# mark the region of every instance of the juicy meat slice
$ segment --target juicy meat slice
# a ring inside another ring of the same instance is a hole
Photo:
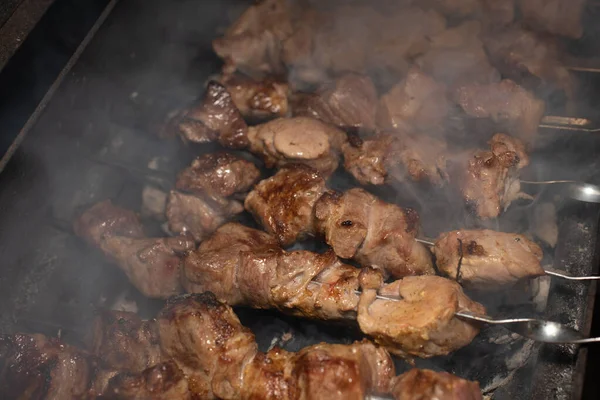
[[[205,196],[212,199],[217,199],[221,197],[229,197],[235,194],[247,192],[256,182],[260,176],[260,171],[253,163],[233,154],[225,152],[203,154],[195,159],[190,166],[181,171],[178,175],[175,187],[179,190],[199,195]]]
[[[293,355],[291,362],[292,366],[292,375],[296,383],[297,396],[289,396],[293,398],[318,399],[345,399],[363,400],[369,393],[381,393],[387,391],[394,373],[393,363],[388,353],[384,350],[365,340],[361,342],[356,342],[350,345],[330,344],[323,343],[304,348]]]
[[[527,87],[533,89],[546,82],[564,91],[568,98],[573,99],[573,82],[569,72],[562,61],[563,57],[556,40],[525,29],[517,25],[511,25],[505,28],[492,30],[482,36],[487,51],[493,64],[498,68],[502,75],[527,85]]]
[[[480,330],[477,325],[455,317],[456,311],[467,311],[479,314],[485,314],[485,308],[480,304],[471,300],[466,296],[458,283],[438,276],[410,276],[383,286],[379,291],[379,295],[400,297],[402,300],[394,301],[377,299],[377,288],[363,286],[363,294],[360,299],[357,319],[362,332],[370,336],[378,343],[388,348],[392,352],[405,357],[415,356],[424,358],[441,355],[445,355],[470,343]]]
[[[235,105],[244,117],[260,119],[275,117],[285,117],[288,113],[289,109],[288,100],[289,87],[287,83],[283,81],[271,78],[256,80],[237,74],[226,76],[221,82],[230,94]]]
[[[341,128],[361,128],[371,131],[375,130],[376,115],[378,98],[376,88],[369,77],[357,74],[347,73],[332,82],[323,85],[314,93],[300,93],[295,96],[293,107],[294,116],[302,116],[311,117],[337,126]]]
[[[184,235],[191,234],[195,241],[201,241],[223,224],[232,216],[241,213],[244,209],[242,204],[235,200],[230,200],[221,198],[219,204],[196,195],[182,193],[177,191],[171,191],[167,200],[166,213],[169,230],[173,233]]]
[[[167,298],[181,292],[180,271],[182,261],[181,256],[196,247],[194,241],[185,237],[155,238],[132,238],[117,236],[106,238],[102,245],[102,249],[125,273],[133,285],[145,296],[153,298]]]
[[[171,299],[165,308],[159,313],[158,320],[162,350],[166,357],[174,360],[186,376],[193,398],[239,398],[239,393],[243,384],[243,370],[258,352],[254,336],[248,328],[243,327],[231,308],[219,302],[211,292],[198,295],[186,295]]]
[[[476,288],[496,287],[514,283],[519,280],[544,275],[544,271],[540,265],[543,255],[541,248],[521,234],[499,232],[490,230],[461,230],[443,233],[437,241],[433,250],[436,257],[438,269],[451,278],[456,278],[458,274],[458,266],[460,262],[460,272],[459,281],[465,285]]]
[[[144,321],[134,313],[119,311],[103,310],[98,313],[93,325],[91,353],[96,355],[105,369],[139,372],[161,361],[158,332],[156,320]]]
[[[378,125],[381,130],[398,129],[410,131],[416,129],[428,132],[438,132],[443,130],[443,125],[450,109],[450,104],[447,98],[445,85],[439,83],[416,67],[412,67],[405,78],[397,84],[388,92],[381,97],[378,108]]]
[[[504,80],[500,82],[487,85],[469,84],[462,86],[455,91],[455,97],[456,101],[468,115],[477,118],[491,118],[494,122],[502,124],[509,132],[527,141],[532,141],[537,133],[538,126],[544,114],[545,108],[545,103],[526,90],[510,80]]]
[[[345,319],[354,317],[358,299],[359,279],[361,275],[378,274],[373,271],[364,271],[341,263],[331,251],[321,254],[305,251],[286,252],[280,249],[274,239],[262,232],[236,224],[227,224],[221,228],[210,238],[202,243],[199,249],[188,256],[185,261],[185,286],[188,291],[197,292],[211,291],[222,301],[230,305],[245,305],[257,308],[276,308],[288,313],[322,319]]]
[[[25,399],[74,400],[86,398],[88,389],[93,373],[91,363],[86,354],[72,347],[62,343],[57,339],[48,338],[39,334],[14,334],[0,336],[0,392],[6,399]]]
[[[292,163],[298,163],[308,165],[316,169],[325,176],[329,176],[337,168],[339,159],[339,152],[343,143],[346,139],[345,133],[337,128],[315,119],[304,117],[295,117],[291,118],[282,118],[249,128],[248,135],[250,143],[250,151],[262,158],[268,168],[277,167]]]
[[[247,126],[240,112],[236,107],[231,95],[223,85],[215,81],[209,81],[204,97],[197,103],[179,113],[168,122],[166,129],[168,134],[177,134],[185,140],[196,143],[205,143],[217,141],[225,147],[237,149],[245,148],[248,144],[247,131]]]
[[[450,28],[431,37],[430,49],[415,61],[427,75],[430,75],[436,82],[442,82],[451,88],[462,84],[471,83],[489,84],[500,81],[500,76],[498,72],[490,63],[482,42],[479,38],[481,30],[481,24],[477,21],[468,21],[456,27]]]
[[[393,182],[401,182],[407,179],[415,181],[426,181],[439,186],[447,180],[446,163],[446,143],[442,140],[424,135],[413,135],[399,131],[392,134],[384,134],[363,140],[353,136],[343,147],[344,161],[344,168],[362,184],[380,185]]]
[[[192,396],[189,390],[187,379],[184,374],[174,361],[167,361],[148,368],[141,372],[136,373],[128,372],[122,372],[111,379],[108,387],[104,393],[105,397],[117,400],[144,400],[148,399],[161,400],[191,400]]]
[[[197,251],[190,253],[184,261],[183,276],[183,285],[186,291],[194,293],[200,293],[207,291],[215,293],[221,300],[231,304],[240,304],[243,300],[243,296],[239,292],[235,278],[240,261],[240,254],[245,252],[278,251],[278,243],[276,238],[264,232],[236,223],[227,223],[219,228],[212,236],[202,242]]]
[[[583,33],[582,17],[586,4],[586,0],[565,1],[567,0],[519,0],[519,6],[525,23],[533,27],[537,30],[543,31],[576,39],[580,38]]]
[[[77,235],[87,241],[92,246],[99,247],[106,238],[112,236],[121,236],[135,238],[139,238],[144,237],[144,229],[138,217],[134,212],[115,205],[109,200],[105,200],[97,203],[82,213],[74,222],[74,230]]]
[[[275,235],[281,245],[286,246],[306,237],[314,234],[314,206],[316,202],[326,190],[325,181],[317,171],[307,166],[299,164],[286,166],[271,177],[260,182],[247,196],[245,202],[245,207],[264,228],[268,232]]]
[[[391,392],[395,399],[400,400],[423,400],[427,399],[446,400],[483,400],[483,398],[478,382],[466,380],[452,374],[445,372],[438,372],[430,370],[413,368],[407,372],[394,378],[392,386]]]
[[[363,265],[380,268],[394,277],[419,274],[433,274],[434,272],[430,256],[426,248],[414,240],[418,230],[419,218],[415,211],[401,208],[394,204],[386,203],[362,189],[354,188],[342,194],[331,192],[326,193],[317,201],[315,211],[317,232],[324,235],[326,241],[340,258],[352,258]]]
[[[292,16],[295,14],[286,0],[262,0],[249,7],[245,11],[228,29],[223,36],[213,41],[213,48],[217,55],[225,61],[225,71],[230,73],[236,70],[244,72],[250,75],[275,74],[284,72],[281,56],[281,43],[293,33]]]
[[[525,196],[520,193],[519,170],[529,164],[529,159],[525,152],[525,146],[520,140],[504,134],[496,134],[490,141],[491,151],[480,150],[470,153],[464,169],[459,172],[457,177],[462,194],[468,207],[482,219],[495,218],[516,199]]]

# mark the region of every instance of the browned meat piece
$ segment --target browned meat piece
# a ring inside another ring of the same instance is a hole
[[[289,89],[288,84],[280,80],[269,78],[260,80],[256,80],[238,75],[231,75],[224,78],[221,83],[225,86],[227,90],[231,95],[233,102],[244,117],[261,119],[273,117],[283,117],[287,116],[289,108],[288,103],[288,95]]]
[[[381,97],[378,110],[378,124],[381,129],[397,129],[411,131],[416,129],[428,132],[438,132],[443,130],[444,121],[448,114],[450,108],[450,104],[446,96],[446,89],[445,85],[438,83],[414,66],[402,81],[397,84],[387,93]]]
[[[501,82],[487,85],[472,84],[462,86],[455,91],[455,98],[457,102],[469,116],[480,118],[490,118],[495,122],[502,124],[509,132],[527,141],[532,141],[537,133],[538,126],[544,114],[545,108],[545,103],[526,90],[510,80],[502,80]]]
[[[197,251],[190,253],[185,260],[183,272],[183,285],[187,292],[200,293],[208,291],[216,293],[222,301],[221,292],[226,294],[228,304],[237,304],[243,302],[243,295],[239,293],[235,279],[235,274],[240,262],[240,254],[247,252],[278,251],[278,242],[274,237],[264,232],[249,228],[238,223],[227,223],[219,228],[212,236],[201,243]]]
[[[368,393],[382,393],[387,391],[394,372],[392,361],[386,351],[367,341],[354,343],[350,345],[320,344],[304,348],[297,353],[292,353],[276,348],[265,354],[259,353],[245,371],[242,399],[280,399],[284,400],[301,399],[329,400],[338,399],[350,399],[363,400]]]
[[[317,231],[325,236],[326,241],[340,258],[352,258],[363,265],[379,267],[394,277],[421,274],[433,274],[434,272],[429,252],[424,246],[414,240],[418,230],[419,218],[415,211],[402,209],[396,205],[384,202],[362,189],[351,189],[343,194],[328,192],[317,201],[315,214]]]
[[[442,82],[452,88],[461,84],[474,83],[487,84],[497,82],[501,79],[498,72],[490,63],[482,42],[479,37],[481,30],[481,24],[476,21],[470,21],[439,33],[431,38],[430,49],[416,61],[423,71],[438,82]]]
[[[316,169],[325,176],[329,176],[338,167],[339,153],[346,136],[344,132],[332,126],[315,119],[304,117],[295,117],[293,118],[282,118],[249,128],[248,135],[250,143],[250,151],[262,157],[267,167],[280,167],[287,164],[295,163],[306,164]]]
[[[192,396],[189,390],[187,379],[174,361],[168,361],[163,363],[158,364],[138,373],[124,372],[117,375],[111,379],[108,387],[104,394],[105,397],[117,400],[145,400],[149,399],[158,400],[191,400]]]
[[[257,345],[250,330],[242,326],[231,308],[217,301],[212,293],[196,295],[187,295],[172,299],[160,313],[158,319],[162,350],[166,357],[174,360],[186,376],[193,398],[236,398],[243,384],[243,372],[245,367],[257,353]]]
[[[459,281],[465,285],[475,288],[483,289],[511,284],[519,280],[544,275],[544,271],[540,265],[543,255],[541,248],[523,235],[486,230],[463,230],[443,233],[437,241],[433,250],[439,270],[451,278],[457,278],[457,269],[460,262],[460,272]]]
[[[402,182],[408,178],[414,181],[427,181],[435,185],[442,185],[447,179],[445,154],[446,150],[446,143],[441,140],[424,135],[412,135],[398,131],[392,135],[380,135],[364,140],[352,136],[343,147],[344,161],[344,167],[362,184],[370,184],[379,185],[392,182]]]
[[[221,199],[219,204],[196,195],[186,194],[176,191],[171,191],[168,197],[166,209],[166,214],[168,221],[169,230],[173,233],[185,235],[189,233],[198,242],[202,240],[213,232],[233,215],[241,213],[244,209],[242,204],[235,200]]]
[[[208,85],[203,99],[189,108],[182,111],[171,119],[166,126],[166,134],[178,134],[185,140],[197,143],[204,143],[217,141],[222,145],[229,148],[239,149],[247,147],[248,143],[247,132],[247,126],[240,112],[236,107],[229,92],[223,85],[212,80]]]
[[[260,177],[260,172],[257,167],[253,163],[233,154],[224,152],[205,154],[195,159],[189,167],[181,171],[177,178],[176,189],[208,197],[212,199],[223,197],[229,197],[238,193],[244,193],[248,191]]]
[[[5,399],[23,399],[76,400],[86,398],[88,389],[93,373],[92,368],[86,354],[55,339],[47,338],[42,335],[13,334],[0,336],[0,392]]]
[[[465,168],[454,175],[468,207],[482,219],[495,218],[510,205],[513,200],[527,196],[520,193],[519,170],[523,168],[529,164],[529,159],[526,154],[524,144],[519,140],[503,134],[495,134],[490,143],[492,151],[480,150],[470,153]],[[461,162],[461,168],[465,165]]]
[[[363,128],[371,131],[375,129],[376,107],[378,99],[376,89],[369,77],[356,74],[344,74],[333,82],[322,86],[315,94],[302,93],[297,95],[293,107],[294,116],[308,116],[335,125],[341,128]]]
[[[89,392],[89,398],[93,399],[98,398],[103,395],[108,387],[110,380],[115,376],[120,373],[120,371],[112,370],[96,369],[95,374],[90,386]]]
[[[265,229],[269,233],[274,234],[282,246],[287,246],[314,233],[314,206],[316,202],[326,190],[325,181],[317,171],[305,165],[291,165],[283,168],[273,176],[260,182],[247,196],[245,202],[245,207]]]
[[[262,0],[251,6],[232,24],[222,37],[213,40],[213,48],[217,55],[225,61],[225,72],[232,72],[237,69],[251,75],[264,74],[275,74],[284,72],[280,51],[281,44],[293,31],[291,16],[296,14],[286,0]]]
[[[342,150],[344,157],[344,168],[360,183],[364,185],[370,184],[377,185],[382,185],[390,180],[394,181],[400,164],[399,155],[401,151],[401,145],[398,140],[392,135],[378,135],[378,136],[363,140],[356,136],[349,136],[348,142],[343,145]]]
[[[483,398],[478,382],[470,381],[461,378],[446,372],[437,372],[430,370],[415,368],[393,379],[391,392],[396,400],[424,400],[428,399],[445,400],[483,400]]]
[[[97,356],[102,363],[103,367],[107,369],[138,372],[156,364],[161,361],[158,332],[156,321],[142,321],[135,313],[103,310],[98,313],[93,325],[93,337],[91,350],[93,354]]]
[[[573,98],[573,82],[569,72],[561,60],[562,56],[556,41],[552,39],[521,28],[515,24],[506,28],[498,30],[492,30],[482,37],[488,54],[492,62],[500,71],[502,75],[527,85],[531,89],[538,87],[542,83],[547,82],[559,89],[563,90],[568,98]]]
[[[363,287],[363,293],[360,299],[357,319],[362,331],[375,339],[375,341],[389,348],[391,352],[404,356],[416,356],[424,358],[441,355],[445,355],[470,343],[479,331],[478,326],[455,317],[456,311],[469,311],[474,313],[485,314],[485,309],[482,305],[471,300],[464,294],[460,285],[454,281],[436,276],[418,276],[404,278],[382,287],[378,293],[384,296],[399,296],[402,300],[394,301],[377,299],[377,288]]]
[[[548,32],[552,34],[561,35],[576,39],[581,37],[583,33],[582,17],[586,4],[586,0],[565,1],[567,0],[519,0],[519,5],[524,22],[538,30]]]
[[[116,264],[124,271],[133,285],[147,297],[158,298],[167,298],[181,292],[180,275],[180,269],[182,262],[180,256],[196,247],[193,240],[183,237],[159,238],[142,238],[142,239],[114,236],[105,239],[102,245],[102,249],[106,255],[113,259]]]
[[[99,247],[106,238],[112,236],[120,236],[136,238],[144,237],[144,229],[137,215],[132,211],[116,206],[109,200],[105,200],[94,205],[81,214],[74,222],[74,230],[76,234],[84,239],[92,246]]]
[[[247,305],[256,308],[276,308],[289,313],[315,318],[328,319],[354,318],[358,299],[356,291],[361,270],[341,263],[332,252],[321,254],[305,251],[286,252],[277,247],[275,240],[262,232],[237,224],[229,223],[218,229],[212,237],[202,243],[198,251],[191,253],[185,260],[185,286],[188,291],[197,292],[212,291],[220,300],[232,305]],[[367,271],[362,274],[377,274],[373,271]]]

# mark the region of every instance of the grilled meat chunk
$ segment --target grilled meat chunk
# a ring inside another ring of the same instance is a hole
[[[184,271],[185,277],[184,284],[187,290],[193,292],[212,291],[220,300],[232,305],[247,305],[256,308],[276,308],[288,313],[322,319],[336,319],[353,318],[355,309],[358,303],[358,295],[354,291],[358,289],[361,270],[341,263],[333,253],[318,254],[308,251],[298,251],[286,252],[280,249],[274,239],[262,232],[237,224],[229,223],[218,229],[212,237],[202,243],[197,251],[192,253],[186,258]],[[374,271],[367,271],[362,274],[378,274]]]
[[[251,6],[230,26],[223,36],[213,41],[213,48],[216,54],[225,61],[224,72],[229,73],[238,70],[253,76],[264,74],[272,75],[284,72],[284,68],[281,56],[281,43],[293,33],[292,15],[297,15],[291,8],[289,2],[282,0],[262,0]]]
[[[301,399],[351,399],[362,400],[370,392],[382,393],[387,391],[394,372],[393,364],[387,352],[367,341],[361,341],[350,345],[322,344],[306,347],[295,354],[275,347],[267,353],[259,353],[244,371],[244,378],[243,399],[280,399],[284,400]]]
[[[108,310],[104,310],[99,312],[93,324],[91,352],[99,359],[105,369],[135,372],[139,372],[160,362],[161,358],[157,325],[155,320],[143,321],[135,313]]]
[[[221,82],[230,94],[235,105],[242,115],[247,118],[262,119],[274,117],[283,117],[287,116],[289,110],[288,99],[289,88],[287,83],[280,80],[269,78],[256,80],[237,74],[224,77]]]
[[[237,149],[245,148],[248,144],[247,131],[247,126],[240,112],[237,108],[230,94],[223,85],[215,81],[209,81],[204,97],[197,103],[175,115],[167,124],[166,129],[168,135],[179,135],[184,140],[196,143],[204,143],[217,141],[225,147]]]
[[[282,118],[249,128],[248,135],[250,143],[250,151],[262,158],[268,168],[279,167],[287,164],[294,163],[306,164],[314,168],[325,176],[329,176],[337,168],[342,144],[347,139],[344,132],[332,126],[315,119],[304,117],[294,117],[292,118]]]
[[[430,49],[415,61],[421,67],[422,71],[432,77],[435,81],[443,83],[451,88],[469,83],[489,84],[500,81],[500,76],[498,72],[490,63],[482,42],[479,38],[481,31],[481,24],[477,21],[469,21],[441,32],[431,38],[431,44]]]
[[[456,101],[468,115],[477,118],[490,118],[504,127],[511,133],[527,141],[532,141],[537,133],[538,126],[544,113],[545,107],[544,102],[512,81],[503,79],[501,82],[487,85],[471,84],[462,86],[456,90],[455,95]]]
[[[260,182],[247,196],[245,202],[245,207],[268,232],[275,235],[281,246],[287,246],[309,235],[314,234],[314,206],[316,202],[326,190],[325,181],[317,171],[307,166],[298,164],[286,166],[273,176]]]
[[[221,293],[227,294],[227,304],[238,304],[244,301],[243,295],[239,293],[235,279],[236,271],[240,262],[240,254],[247,252],[277,251],[278,247],[277,240],[272,236],[264,232],[249,228],[238,223],[227,223],[219,228],[213,235],[201,243],[197,251],[190,253],[185,260],[183,272],[183,285],[187,292],[198,293],[209,291],[215,293],[221,300],[225,300]]]
[[[170,231],[179,234],[185,234],[190,233],[196,241],[200,241],[219,227],[230,217],[243,211],[243,206],[239,201],[230,198],[248,191],[260,177],[260,170],[251,162],[229,153],[220,152],[206,154],[195,159],[190,166],[179,173],[176,186],[179,191],[171,191],[167,199],[166,212]],[[180,191],[191,193],[187,194]]]
[[[442,131],[444,122],[450,110],[450,103],[446,95],[446,87],[424,73],[418,67],[412,67],[405,78],[382,96],[379,103],[377,116],[379,128],[384,130],[391,129],[397,129],[411,131],[417,130],[436,133]]]
[[[105,200],[94,205],[81,214],[75,221],[73,225],[75,233],[94,247],[101,247],[102,242],[107,238],[111,236],[121,236],[135,238],[139,238],[144,237],[144,229],[138,217],[134,212],[115,205],[109,200]]]
[[[399,131],[389,135],[385,134],[366,139],[352,138],[343,146],[344,166],[349,173],[359,182],[364,185],[368,184],[381,185],[385,183],[402,182],[408,179],[415,181],[426,181],[440,187],[447,180],[446,163],[446,143],[441,140],[424,135],[413,135]]]
[[[430,370],[413,368],[407,372],[394,378],[392,386],[391,392],[395,399],[400,400],[424,400],[428,399],[447,400],[483,400],[483,398],[478,382],[470,381],[461,378],[446,372],[438,372]]]
[[[166,357],[174,360],[187,377],[189,388],[193,398],[236,398],[243,384],[243,370],[257,353],[257,345],[250,330],[242,326],[231,308],[217,301],[212,293],[196,295],[187,295],[172,299],[160,313],[158,319],[162,350]]]
[[[533,27],[538,30],[568,37],[576,39],[581,37],[583,33],[582,17],[586,4],[585,0],[568,1],[564,0],[519,0],[519,6],[525,23]]]
[[[466,168],[463,169],[464,163],[460,162],[461,170],[455,175],[462,193],[468,207],[482,219],[495,218],[510,205],[512,201],[520,197],[527,197],[520,193],[520,185],[518,177],[519,171],[529,164],[529,159],[525,151],[525,147],[521,141],[504,134],[496,134],[490,141],[491,151],[479,150],[472,152],[466,162]]]
[[[415,211],[408,209],[404,210],[396,205],[384,202],[362,189],[354,188],[342,194],[333,192],[326,193],[316,202],[315,211],[317,232],[321,234],[339,257],[355,259],[359,263],[380,268],[394,277],[419,274],[433,274],[434,272],[430,256],[424,246],[414,240],[418,230],[419,218]]]
[[[457,278],[463,284],[477,288],[483,288],[507,285],[522,279],[535,277],[543,275],[544,271],[540,265],[543,255],[541,248],[523,235],[486,230],[463,230],[444,233],[436,242],[433,251],[436,257],[438,269],[451,278]],[[460,263],[460,276],[458,276],[458,267]]]
[[[93,368],[86,354],[81,351],[62,343],[57,339],[51,339],[39,334],[0,335],[0,394],[7,399],[27,399],[74,400],[86,398],[88,389],[93,373]]]
[[[245,193],[254,185],[260,176],[260,172],[257,167],[253,163],[233,154],[224,152],[205,154],[195,159],[189,167],[181,171],[178,175],[175,187],[179,190],[207,197],[211,199],[218,199],[222,197],[229,197],[239,193]]]
[[[517,25],[512,25],[504,28],[492,30],[482,36],[488,55],[493,64],[498,68],[502,75],[525,85],[530,89],[535,89],[545,82],[565,92],[567,98],[573,98],[573,82],[569,72],[562,61],[562,56],[556,41],[528,30],[524,29]]]
[[[174,361],[167,361],[153,366],[139,373],[123,372],[117,375],[111,379],[108,387],[104,393],[104,397],[117,400],[145,400],[149,399],[158,400],[191,400],[192,396],[189,390],[187,379]]]
[[[483,8],[486,18],[493,23],[501,26],[510,24],[515,18],[515,0],[483,0]]]
[[[370,184],[375,185],[381,185],[389,181],[395,181],[397,176],[400,162],[399,158],[402,148],[401,144],[397,138],[392,135],[386,135],[384,134],[363,140],[357,136],[350,136],[348,142],[343,145],[342,150],[344,158],[344,168],[360,183],[364,185]]]
[[[379,288],[379,295],[400,297],[399,302],[377,299],[377,288],[363,286],[363,293],[359,302],[357,319],[361,329],[364,333],[374,338],[376,342],[387,347],[392,352],[402,356],[416,356],[425,358],[440,355],[445,355],[470,343],[480,330],[472,322],[466,322],[454,316],[457,311],[468,311],[481,314],[485,314],[485,308],[467,297],[458,283],[438,276],[410,276]]]
[[[341,76],[333,82],[323,85],[314,93],[301,93],[296,95],[293,104],[293,112],[295,116],[302,116],[311,117],[337,126],[341,128],[361,128],[371,131],[375,130],[375,122],[378,98],[376,88],[369,77],[362,75],[348,73]]]
[[[125,273],[136,288],[147,297],[158,298],[167,298],[181,292],[180,269],[182,261],[181,256],[195,247],[194,241],[184,237],[158,238],[132,238],[117,236],[105,238],[101,248]]]
[[[173,233],[185,235],[190,233],[195,241],[199,242],[212,233],[232,216],[241,213],[244,209],[242,204],[235,200],[231,200],[223,199],[218,203],[208,200],[200,196],[182,193],[177,191],[171,191],[168,197],[166,209],[166,214],[168,221],[169,230]]]

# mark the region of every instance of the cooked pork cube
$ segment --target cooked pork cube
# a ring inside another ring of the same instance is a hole
[[[413,368],[407,372],[394,378],[392,385],[391,392],[395,399],[400,400],[423,400],[427,399],[448,400],[484,400],[478,382],[466,380],[446,372],[438,372],[430,370]]]

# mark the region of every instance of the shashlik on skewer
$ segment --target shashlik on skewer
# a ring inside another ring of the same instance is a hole
[[[413,210],[403,209],[393,204],[385,203],[362,189],[352,189],[344,193],[338,193],[327,190],[324,179],[319,176],[317,172],[308,167],[295,165],[284,168],[271,177],[258,183],[246,198],[245,207],[267,231],[274,234],[282,245],[288,245],[307,235],[322,235],[338,256],[348,259],[352,258],[364,265],[376,266],[395,277],[418,274],[434,274],[430,256],[422,245],[414,240],[418,230],[418,215]]]
[[[469,299],[456,282],[436,276],[409,277],[384,285],[380,272],[369,268],[358,269],[342,263],[330,252],[322,254],[299,250],[287,252],[278,247],[275,239],[266,233],[233,223],[228,223],[217,230],[213,236],[200,244],[198,250],[189,254],[183,268],[183,285],[188,292],[212,291],[220,300],[232,305],[242,305],[257,308],[276,308],[287,313],[321,319],[357,319],[362,332],[389,346],[390,351],[401,355],[426,357],[448,353],[469,343],[478,332],[477,326],[453,317],[458,310],[469,310],[475,313],[485,312],[483,306]],[[378,292],[405,298],[400,301],[391,301],[386,305],[376,298]],[[431,308],[431,302],[441,305]],[[362,287],[363,293],[357,292]]]
[[[253,334],[242,325],[230,307],[220,303],[211,292],[197,295],[187,295],[171,299],[156,319],[144,321],[131,312],[103,311],[94,324],[91,352],[87,352],[40,335],[17,334],[0,336],[0,393],[11,398],[46,399],[84,399],[106,398],[123,400],[142,399],[178,400],[185,399],[287,399],[291,400],[368,399],[371,393],[390,394],[391,399],[418,399],[435,393],[440,400],[454,400],[458,394],[469,400],[482,398],[477,382],[470,382],[448,373],[414,369],[394,378],[395,369],[388,352],[366,341],[345,345],[323,343],[306,347],[295,353],[276,348],[265,353],[259,352]]]

